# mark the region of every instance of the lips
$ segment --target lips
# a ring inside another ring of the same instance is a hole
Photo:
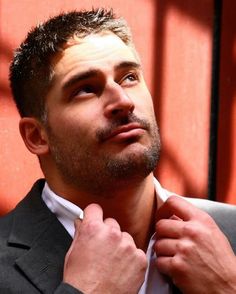
[[[131,137],[140,136],[145,130],[145,129],[141,124],[134,122],[136,123],[130,123],[126,125],[123,125],[118,127],[106,136],[105,140],[114,139],[118,140],[127,139]]]

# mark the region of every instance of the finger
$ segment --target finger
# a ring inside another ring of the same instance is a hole
[[[75,233],[78,231],[82,221],[80,218],[76,218],[74,222],[75,229]]]
[[[171,277],[171,267],[172,257],[160,256],[161,257],[157,257],[156,262],[157,268],[159,272],[170,277]]]
[[[132,243],[135,244],[133,237],[128,233],[126,232],[122,232],[122,235],[123,239]],[[136,248],[136,245],[135,246]]]
[[[156,233],[157,239],[166,238],[170,238],[177,239],[183,236],[183,232],[185,224],[185,222],[174,219],[160,219],[156,224]]]
[[[173,215],[168,219],[175,220],[183,221],[184,220],[175,215]]]
[[[120,230],[120,226],[116,220],[112,218],[108,218],[104,220],[104,223],[108,226],[116,228],[119,230]]]
[[[168,198],[158,210],[157,213],[157,220],[159,220],[165,218],[170,218],[174,215],[179,218],[183,220],[188,220],[192,219],[195,215],[201,213],[201,211],[186,200],[178,196],[170,196],[172,197]]]
[[[67,258],[68,258],[75,245],[80,232],[80,228],[82,221],[80,218],[76,218],[78,219],[75,219],[74,224],[75,229],[74,232],[74,237],[73,235],[73,231],[71,229],[69,232],[71,236],[73,236],[73,239],[72,243],[67,253]]]
[[[157,240],[154,246],[154,249],[156,253],[157,257],[163,256],[168,257],[172,257],[176,254],[177,250],[177,240],[169,239],[160,239],[162,240]]]
[[[83,222],[98,221],[103,222],[103,211],[99,204],[90,204],[84,209],[84,213]]]

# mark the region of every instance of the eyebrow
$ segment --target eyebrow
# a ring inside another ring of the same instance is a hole
[[[89,69],[83,72],[76,74],[69,79],[69,80],[65,82],[62,88],[64,90],[66,90],[71,87],[75,84],[88,79],[91,78],[93,78],[97,76],[102,72],[100,71],[102,70],[94,68],[96,69]],[[131,61],[124,61],[116,65],[115,66],[115,71],[117,71],[129,68],[136,69],[140,69],[141,67],[141,65],[139,63]]]
[[[131,61],[125,61],[123,62],[122,62],[115,66],[115,70],[120,70],[128,68],[139,69],[141,68],[141,65],[139,63]]]
[[[73,76],[67,81],[65,83],[62,88],[64,90],[68,89],[69,88],[75,84],[84,80],[86,80],[90,78],[92,78],[98,75],[100,71],[96,69],[90,69],[86,71],[81,73],[76,74]]]

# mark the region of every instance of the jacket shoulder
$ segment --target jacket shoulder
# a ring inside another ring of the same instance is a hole
[[[33,207],[36,202],[39,202],[38,198],[40,198],[41,193],[45,183],[45,179],[40,179],[35,183],[27,195],[19,202],[15,208],[6,214],[0,217],[0,244],[5,244],[5,239],[8,238],[10,232],[13,224],[14,216],[17,214],[22,214],[22,218],[24,214],[25,211],[26,213],[29,208],[29,207],[33,205]]]

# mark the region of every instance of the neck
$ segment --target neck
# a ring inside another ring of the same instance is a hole
[[[101,199],[96,203],[100,204],[103,209],[104,213],[104,218],[111,217],[117,220],[120,225],[122,231],[128,232],[134,239],[137,247],[146,250],[150,237],[153,232],[153,226],[154,216],[156,208],[155,194],[153,181],[153,177],[154,176],[150,175],[141,182],[137,183],[131,183],[128,187],[127,185],[122,189],[118,188],[116,193],[113,192],[113,197],[106,199]]]
[[[80,191],[64,184],[60,185],[51,182],[47,180],[50,187],[56,194],[72,202],[83,209],[88,205],[92,203],[97,203],[102,207],[104,214],[104,219],[110,217],[116,219],[120,226],[122,231],[128,232],[133,237],[137,247],[146,250],[150,237],[153,232],[154,215],[156,210],[156,200],[153,179],[153,174],[151,174],[145,178],[146,179],[127,182],[123,185],[117,185],[119,188],[112,187],[111,191],[106,191],[103,196],[90,193],[86,193],[85,191]]]

